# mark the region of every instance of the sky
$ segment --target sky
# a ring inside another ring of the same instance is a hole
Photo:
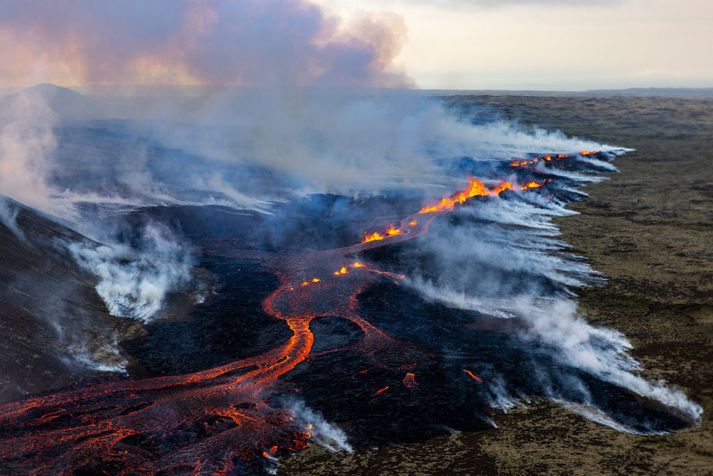
[[[403,0],[324,0],[327,4],[345,13],[357,10],[390,10],[402,16],[408,32],[401,55],[395,59],[422,88],[494,89],[566,89],[570,90],[637,87],[713,87],[713,0]]]
[[[0,0],[0,87],[17,87],[46,82],[69,86],[117,84],[184,84],[283,87],[287,86],[416,87],[427,89],[501,89],[576,90],[639,87],[713,87],[713,0],[151,0],[51,0]]]

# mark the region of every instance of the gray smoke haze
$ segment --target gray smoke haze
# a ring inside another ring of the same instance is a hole
[[[447,178],[436,162],[468,156],[481,160],[504,160],[530,152],[535,144],[547,150],[578,150],[600,146],[589,141],[570,139],[561,134],[534,129],[525,130],[514,124],[499,121],[478,125],[462,122],[444,109],[438,101],[417,95],[394,92],[376,94],[312,92],[298,95],[292,93],[268,97],[221,96],[210,99],[201,112],[201,123],[224,124],[220,129],[207,127],[179,132],[172,128],[157,129],[154,136],[163,143],[212,158],[224,165],[258,165],[277,171],[294,187],[303,192],[338,193],[348,194],[381,192],[386,189],[403,188],[442,184]]]
[[[8,120],[2,130],[8,144],[0,160],[12,179],[0,184],[0,192],[41,210],[72,219],[76,203],[103,203],[132,207],[154,205],[220,205],[266,211],[271,201],[289,199],[308,193],[372,194],[394,189],[452,185],[442,164],[463,157],[490,161],[505,160],[536,150],[571,151],[602,146],[594,143],[536,129],[526,130],[511,123],[496,121],[474,125],[455,118],[436,100],[412,93],[305,90],[266,91],[223,91],[190,98],[170,96],[112,98],[109,103],[101,98],[88,98],[66,90],[43,86],[6,99]],[[122,119],[113,134],[122,134],[116,143],[94,131],[105,123],[93,119],[105,120],[115,118]],[[63,134],[71,132],[74,143],[78,133],[64,124],[76,126],[77,116],[85,126],[78,144],[64,146]],[[84,105],[78,114],[76,103]],[[86,169],[93,175],[82,175]]]
[[[52,198],[52,191],[46,180],[54,165],[53,156],[56,146],[56,139],[53,133],[53,128],[57,120],[56,115],[44,100],[32,91],[22,91],[13,96],[13,101],[3,101],[0,108],[0,193],[13,198],[29,206],[49,212],[60,211],[58,205]]]

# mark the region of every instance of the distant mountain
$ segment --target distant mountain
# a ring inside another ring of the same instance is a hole
[[[630,88],[622,89],[600,90],[589,90],[583,94],[603,95],[614,96],[618,95],[623,96],[650,96],[673,97],[713,97],[713,88]]]
[[[597,96],[606,97],[619,96],[642,97],[705,98],[713,98],[713,88],[630,88],[626,89],[603,89],[580,91],[531,90],[422,90],[420,94],[429,94],[439,96],[512,96],[535,97],[590,97]]]
[[[0,112],[13,107],[13,105],[23,97],[28,97],[32,99],[41,99],[59,116],[64,119],[81,119],[96,118],[99,114],[99,106],[94,100],[71,89],[45,83],[23,89],[8,95],[0,100]]]

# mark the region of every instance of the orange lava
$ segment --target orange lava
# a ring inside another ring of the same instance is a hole
[[[377,232],[369,233],[365,233],[362,239],[361,243],[368,243],[376,241],[380,241],[390,237],[398,236],[403,234],[402,229],[396,228],[393,224],[389,224],[386,230],[382,233]]]
[[[442,198],[440,202],[423,207],[418,213],[421,214],[435,213],[452,210],[456,205],[461,204],[474,197],[498,196],[503,192],[507,190],[516,190],[511,182],[505,181],[491,189],[479,180],[473,178],[469,178],[469,185],[467,189],[456,193],[449,197]],[[520,191],[543,186],[540,183],[532,181],[520,187]]]
[[[370,234],[365,234],[361,242],[362,243],[367,243],[377,241],[384,240],[384,235],[380,234],[382,233],[375,232]]]
[[[526,190],[530,189],[539,188],[543,186],[543,184],[535,181],[530,181],[520,187],[521,190]]]
[[[471,371],[467,369],[463,369],[467,376],[479,383],[482,383],[482,379],[475,374]]]
[[[394,226],[393,224],[390,224],[386,231],[386,235],[390,237],[393,236],[397,236],[402,234],[402,231]]]
[[[415,380],[415,374],[410,372],[407,372],[405,376],[402,382],[402,383],[405,387],[409,389],[413,389],[417,384]]]
[[[551,162],[557,160],[561,160],[566,159],[570,157],[570,155],[566,154],[548,155],[550,154],[539,157],[535,157],[531,159],[526,159],[514,160],[510,162],[511,167],[524,167],[534,165],[540,162]],[[587,155],[586,153],[582,155]]]
[[[376,396],[380,395],[384,393],[390,389],[390,386],[386,386],[376,391],[372,396]]]

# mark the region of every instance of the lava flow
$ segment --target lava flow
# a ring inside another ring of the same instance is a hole
[[[512,183],[505,181],[493,188],[489,188],[481,181],[473,178],[469,178],[469,187],[462,191],[456,193],[450,197],[442,198],[440,202],[426,206],[417,213],[421,214],[425,214],[441,212],[451,210],[457,205],[463,204],[469,199],[476,197],[497,196],[501,193],[507,190],[515,190]],[[538,188],[543,185],[535,181],[531,181],[526,184],[521,186],[520,189],[524,190],[532,188]]]
[[[542,162],[545,163],[564,160],[572,158],[572,156],[568,154],[547,154],[549,155],[537,156],[527,159],[515,159],[510,162],[511,167],[527,167],[535,165]],[[598,154],[598,151],[584,150],[578,153],[580,156],[585,157],[593,156]]]
[[[263,354],[190,374],[137,380],[129,379],[89,384],[6,404],[0,408],[0,466],[8,472],[50,474],[77,472],[110,474],[201,473],[230,474],[264,470],[266,464],[277,456],[304,448],[311,437],[308,426],[298,420],[292,410],[277,405],[271,399],[279,379],[309,358],[315,339],[310,326],[314,319],[324,317],[345,319],[356,325],[363,335],[356,348],[375,356],[382,350],[394,349],[399,343],[358,315],[357,298],[366,288],[382,279],[401,280],[404,276],[379,270],[353,259],[360,252],[394,242],[408,240],[424,235],[435,217],[476,196],[496,197],[505,190],[524,190],[543,186],[532,180],[519,188],[508,181],[489,189],[482,181],[470,178],[468,188],[403,218],[400,226],[389,225],[384,231],[365,235],[361,243],[325,251],[303,252],[287,256],[264,256],[259,258],[280,278],[280,286],[264,300],[263,307],[268,314],[284,322],[292,335],[286,342]],[[384,365],[403,366],[410,356],[406,350]],[[403,379],[403,386],[411,390],[417,385],[414,373],[410,372]],[[381,395],[393,387],[390,383],[373,394]],[[477,376],[465,370],[472,379],[480,381]]]

